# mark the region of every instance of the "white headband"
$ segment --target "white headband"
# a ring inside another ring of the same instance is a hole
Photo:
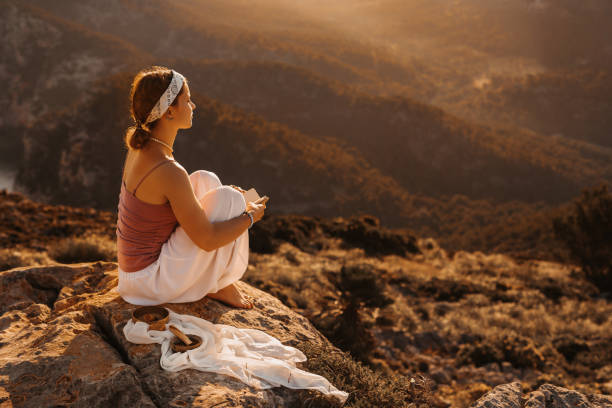
[[[184,77],[179,73],[173,70],[172,71],[173,77],[168,87],[162,95],[146,119],[145,123],[149,123],[159,118],[163,115],[179,93],[182,87],[184,81]]]

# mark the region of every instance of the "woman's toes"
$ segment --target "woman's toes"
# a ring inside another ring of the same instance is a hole
[[[252,309],[254,305],[253,304],[252,300],[248,298],[244,299],[243,299],[242,303],[246,309]]]

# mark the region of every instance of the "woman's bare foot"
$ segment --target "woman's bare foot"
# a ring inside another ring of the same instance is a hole
[[[205,296],[219,301],[229,306],[246,309],[250,309],[253,308],[253,302],[247,296],[242,294],[238,289],[235,284],[231,284],[217,292],[208,294]]]

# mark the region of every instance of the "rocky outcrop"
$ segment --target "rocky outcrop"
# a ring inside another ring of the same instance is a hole
[[[17,407],[70,406],[86,407],[103,406],[157,407],[180,406],[210,407],[214,406],[285,407],[296,406],[305,395],[313,399],[312,391],[294,390],[279,387],[268,390],[254,389],[228,376],[185,369],[176,373],[164,371],[159,365],[160,345],[132,344],[125,339],[122,330],[135,307],[123,301],[116,292],[117,268],[115,263],[93,263],[14,269],[0,273],[0,313],[0,405]],[[213,322],[262,330],[284,343],[298,348],[305,343],[333,347],[304,317],[293,312],[277,299],[240,281],[240,289],[255,298],[255,308],[251,310],[232,309],[206,298],[194,303],[163,305],[178,313],[195,315]]]
[[[612,397],[598,394],[585,394],[550,384],[546,384],[542,385],[536,390],[527,394],[523,394],[520,382],[516,382],[508,384],[499,385],[476,401],[471,407],[476,408],[547,408],[551,407],[558,408],[607,408],[612,407]]]
[[[519,262],[504,255],[464,252],[448,253],[432,239],[415,239],[411,234],[383,229],[375,218],[369,216],[329,219],[317,217],[270,216],[250,230],[249,267],[244,277],[245,287],[264,301],[272,298],[276,304],[258,311],[229,311],[213,301],[189,306],[183,311],[173,304],[170,309],[243,327],[260,328],[307,354],[304,370],[324,376],[340,389],[352,393],[346,406],[400,406],[408,399],[440,398],[439,403],[425,402],[429,406],[467,407],[497,386],[519,382],[529,392],[550,383],[587,394],[612,394],[612,319],[612,305],[570,265],[536,261]],[[48,374],[39,381],[27,374],[65,369],[80,373],[88,371],[79,354],[83,348],[96,350],[101,361],[115,361],[106,372],[103,364],[96,368],[101,373],[95,381],[83,374],[69,390],[83,396],[105,387],[118,397],[129,395],[119,387],[129,381],[116,376],[131,373],[128,389],[136,387],[154,403],[173,401],[168,394],[200,391],[175,391],[179,384],[158,376],[159,350],[122,343],[120,329],[132,310],[111,289],[116,283],[115,263],[48,266],[52,261],[81,262],[113,258],[91,257],[114,238],[113,214],[84,209],[38,204],[19,195],[0,192],[0,244],[0,270],[21,267],[0,273],[0,401],[18,401],[19,395],[40,398],[30,404],[46,406],[44,398],[62,394],[62,389],[46,390],[62,376]],[[278,301],[309,321],[329,341],[351,355],[308,348],[310,344],[331,347],[328,341],[317,337],[302,318],[287,311]],[[520,392],[507,387],[498,400],[515,401]],[[275,390],[273,396],[286,400],[282,392],[300,399],[304,392]],[[80,253],[83,235],[94,237],[86,253]],[[62,251],[72,257],[68,260],[57,258]],[[76,398],[76,406],[91,404]],[[295,331],[293,322],[307,328]],[[419,389],[411,386],[422,377]],[[112,367],[123,367],[118,375]]]

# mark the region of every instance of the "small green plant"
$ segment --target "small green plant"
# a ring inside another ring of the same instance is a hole
[[[51,246],[48,252],[50,257],[58,262],[67,263],[89,262],[98,261],[116,261],[116,242],[107,237],[95,235],[91,235],[86,237],[68,238],[64,239]]]
[[[601,291],[612,292],[612,194],[608,191],[608,187],[604,184],[591,190],[584,189],[580,198],[575,201],[573,211],[564,217],[556,217],[553,222],[556,237],[566,245],[571,256],[582,266],[587,278],[595,284]]]

